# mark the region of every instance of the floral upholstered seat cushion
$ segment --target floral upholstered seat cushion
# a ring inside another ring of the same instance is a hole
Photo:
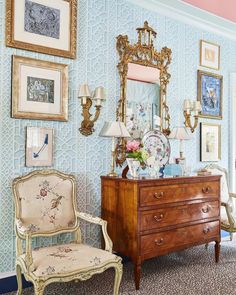
[[[83,244],[65,244],[63,245],[40,248],[32,251],[33,261],[33,267],[34,269],[33,274],[38,277],[43,277],[49,275],[66,274],[89,268],[93,269],[97,267],[99,268],[107,262],[117,260],[117,256],[109,252]],[[21,255],[22,258],[25,259],[25,255]]]
[[[62,178],[56,175],[37,175],[19,183],[16,188],[18,201],[20,206],[20,220],[17,224],[18,230],[23,232],[25,229],[34,233],[51,232],[62,229],[67,229],[75,226],[76,220],[75,211],[73,201],[73,184],[71,180]]]

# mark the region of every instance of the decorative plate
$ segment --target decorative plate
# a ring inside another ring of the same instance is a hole
[[[156,160],[158,161],[160,166],[164,166],[169,161],[170,155],[170,146],[168,138],[160,131],[158,130],[153,130],[148,132],[147,132],[144,136],[142,141],[144,146],[144,147],[150,155],[151,156],[155,156]]]

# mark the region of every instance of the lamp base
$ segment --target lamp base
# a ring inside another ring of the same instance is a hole
[[[107,176],[112,177],[118,177],[118,174],[115,172],[113,171],[109,173],[108,172]]]

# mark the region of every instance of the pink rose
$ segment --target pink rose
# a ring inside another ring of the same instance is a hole
[[[126,145],[126,148],[128,152],[132,152],[137,151],[140,147],[140,142],[138,141],[133,140],[135,141],[128,141]]]
[[[47,190],[44,188],[43,187],[40,191],[40,195],[43,197],[47,196]]]

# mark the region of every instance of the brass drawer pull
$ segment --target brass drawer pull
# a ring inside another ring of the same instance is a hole
[[[157,240],[155,240],[155,244],[158,245],[158,246],[163,244],[164,240],[162,237],[161,239]]]
[[[205,228],[203,229],[203,233],[206,234],[210,232],[210,230],[208,226],[207,228]]]
[[[164,215],[162,214],[158,215],[160,216],[156,216],[155,214],[154,218],[157,222],[163,219]]]
[[[207,205],[203,207],[202,210],[203,213],[208,213],[210,211],[210,207]]]
[[[157,192],[152,195],[157,199],[159,199],[163,197],[164,196],[164,192],[157,193]]]
[[[209,187],[203,187],[202,190],[203,193],[208,194],[211,190],[212,189],[208,186]]]

